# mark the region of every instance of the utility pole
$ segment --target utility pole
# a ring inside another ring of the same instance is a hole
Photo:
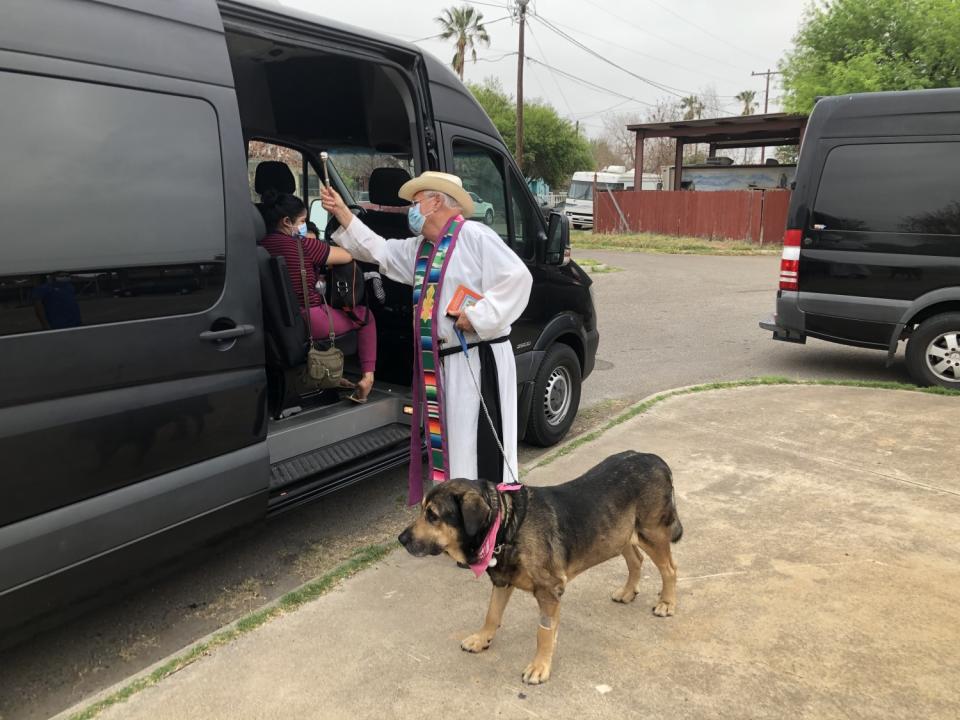
[[[517,9],[519,17],[519,36],[517,84],[516,151],[516,161],[523,172],[523,141],[524,137],[523,116],[523,80],[524,56],[525,16],[529,0],[517,0]]]
[[[764,114],[767,114],[768,108],[770,77],[773,75],[783,74],[779,71],[772,71],[768,68],[765,72],[751,72],[751,76],[766,76],[766,84],[764,98]],[[763,165],[765,154],[765,147],[761,147],[761,156],[760,161]]]

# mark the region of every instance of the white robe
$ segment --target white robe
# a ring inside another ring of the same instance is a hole
[[[508,336],[513,322],[517,320],[527,305],[532,284],[532,276],[523,261],[508,247],[497,233],[482,223],[469,221],[463,225],[449,261],[440,293],[437,334],[444,348],[459,345],[454,330],[454,320],[443,313],[461,284],[483,295],[483,299],[465,311],[476,333],[465,333],[468,343]],[[471,347],[468,361],[461,352],[442,358],[449,469],[451,478],[477,479],[477,426],[480,407],[478,390],[468,372],[480,383],[479,349]],[[422,236],[388,241],[376,234],[355,217],[346,229],[340,228],[332,236],[335,241],[359,260],[378,264],[381,272],[392,280],[412,286],[415,280],[415,263]],[[516,365],[510,341],[491,345],[497,366],[505,457],[503,482],[511,482],[510,467],[518,480],[517,447],[518,442]]]

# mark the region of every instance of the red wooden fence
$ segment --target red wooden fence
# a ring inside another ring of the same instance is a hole
[[[749,191],[617,191],[612,194],[604,191],[597,196],[595,206],[594,231],[599,233],[632,232],[649,232],[668,235],[734,239],[765,244],[781,241],[785,229],[787,212],[791,194],[789,190]]]

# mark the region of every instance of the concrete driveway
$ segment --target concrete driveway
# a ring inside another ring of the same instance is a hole
[[[574,718],[644,717],[725,718],[903,717],[954,718],[960,702],[960,482],[956,470],[960,404],[956,399],[912,392],[812,386],[778,386],[709,391],[671,398],[528,476],[532,485],[569,480],[609,454],[628,448],[658,453],[672,465],[684,539],[674,548],[680,574],[678,615],[664,620],[650,614],[659,582],[651,563],[645,563],[643,591],[631,606],[612,603],[608,594],[623,582],[626,569],[618,558],[577,577],[563,598],[559,645],[550,682],[540,687],[523,686],[519,676],[534,650],[537,609],[532,597],[516,593],[494,645],[479,657],[460,652],[458,641],[481,624],[490,585],[438,558],[418,560],[398,551],[317,601],[270,622],[106,711],[105,718],[443,717]]]

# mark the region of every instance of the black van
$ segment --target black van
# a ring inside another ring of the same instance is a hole
[[[802,343],[808,337],[887,351],[890,363],[901,340],[907,341],[906,360],[910,375],[918,384],[960,388],[960,89],[862,94],[822,98],[816,103],[803,140],[785,236],[775,317],[760,323],[775,339]]]
[[[547,445],[562,439],[578,410],[581,381],[592,372],[598,339],[589,277],[568,257],[569,232],[562,214],[544,218],[495,127],[451,70],[419,48],[268,3],[203,0],[9,0],[0,11],[0,476],[0,631],[94,591],[232,528],[408,461],[412,340],[411,289],[386,283],[386,303],[374,306],[379,333],[378,388],[366,406],[307,391],[300,382],[305,338],[283,265],[256,244],[265,231],[254,203],[268,186],[301,193],[318,221],[319,152],[330,153],[334,186],[349,200],[366,191],[373,206],[355,208],[367,223],[390,237],[409,235],[396,192],[405,178],[429,168],[456,173],[493,208],[491,224],[529,266],[534,278],[533,298],[512,336],[518,367],[521,424],[528,442]]]

